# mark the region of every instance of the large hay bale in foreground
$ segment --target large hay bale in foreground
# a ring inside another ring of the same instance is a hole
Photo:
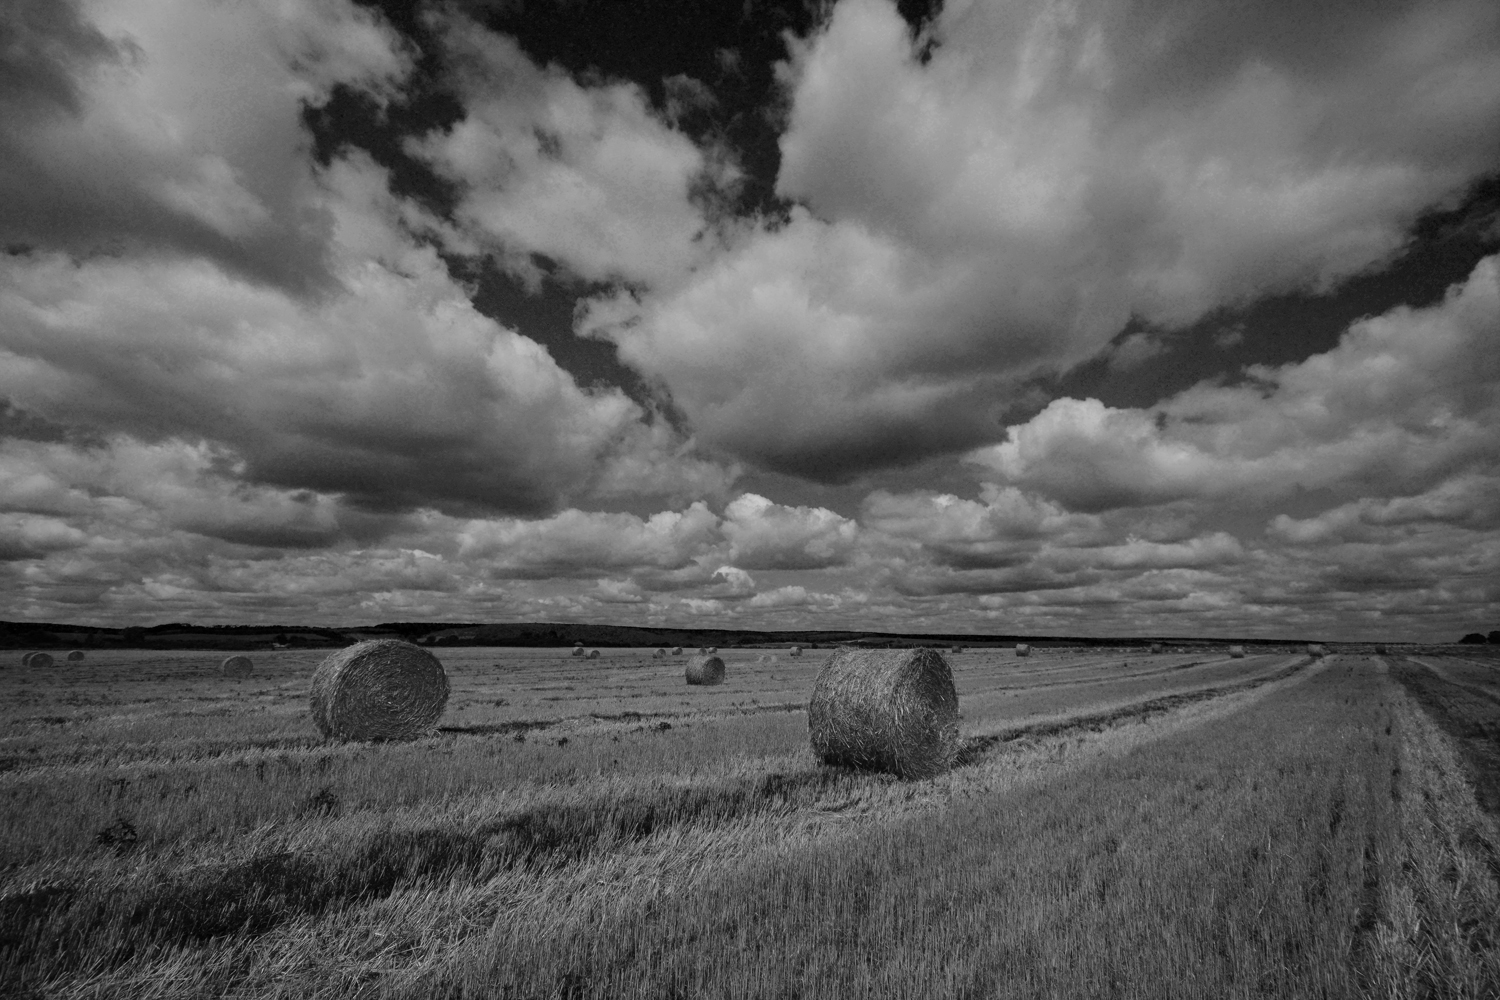
[[[1307,655],[1314,657],[1324,657],[1327,653],[1326,647],[1321,644],[1313,643],[1307,645],[1306,650]]]
[[[70,662],[77,662],[85,660],[85,653],[81,650],[76,650],[76,649],[69,652],[66,657],[66,660]]]
[[[686,664],[685,673],[686,684],[711,686],[723,683],[725,676],[725,664],[721,657],[710,655],[692,657]]]
[[[221,670],[224,675],[237,678],[249,676],[253,669],[253,662],[248,656],[237,654],[225,658],[221,663]]]
[[[35,668],[48,668],[54,665],[54,658],[48,653],[39,651],[31,654],[28,666]]]
[[[429,651],[400,640],[380,639],[361,642],[333,653],[322,662],[314,673],[310,700],[313,719],[322,735],[347,740],[398,740],[415,738],[429,732],[442,716],[449,693],[449,683],[441,662]]]
[[[958,702],[949,665],[937,651],[928,648],[885,650],[843,648],[835,651],[821,667],[808,708],[808,721],[813,752],[826,764],[885,771],[904,778],[923,778],[948,770],[959,750]]]
[[[600,659],[600,651],[597,649],[590,649],[587,653],[586,658],[591,659]]]
[[[1231,645],[1228,650],[1228,655],[1232,658],[1244,658],[1246,654],[1243,645]]]
[[[1016,644],[1015,649],[1015,656],[1020,657],[1028,657],[1031,653],[1031,647],[1027,644]]]

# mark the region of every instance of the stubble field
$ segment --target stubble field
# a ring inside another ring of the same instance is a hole
[[[994,649],[951,655],[966,745],[958,768],[920,783],[821,767],[809,753],[804,706],[824,652],[730,650],[723,687],[686,687],[680,659],[612,649],[587,662],[559,650],[441,649],[453,692],[438,734],[407,744],[336,744],[319,739],[307,711],[308,680],[325,651],[258,653],[251,678],[220,677],[215,653],[108,652],[38,671],[7,663],[0,680],[0,993],[43,997],[518,997],[1492,997],[1500,995],[1500,688],[1496,663],[1471,657],[1260,654],[1042,651],[1028,660]]]

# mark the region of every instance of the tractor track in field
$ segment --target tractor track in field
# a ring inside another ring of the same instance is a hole
[[[972,763],[997,745],[1030,739],[1038,739],[1083,732],[1100,732],[1108,727],[1125,721],[1150,718],[1192,704],[1255,688],[1291,677],[1316,661],[1310,657],[1304,657],[1278,671],[1243,681],[1141,700],[1096,712],[1006,729],[1000,732],[970,737],[961,755],[961,765]]]
[[[1488,815],[1500,817],[1500,697],[1487,688],[1458,681],[1436,664],[1412,657],[1389,657],[1390,672],[1437,724],[1456,744],[1479,805]]]

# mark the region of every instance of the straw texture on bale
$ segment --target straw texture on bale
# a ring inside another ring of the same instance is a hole
[[[227,676],[238,677],[248,676],[253,671],[253,661],[246,655],[233,655],[224,659],[221,664],[221,672]]]
[[[85,659],[85,653],[81,650],[72,650],[67,654],[66,659],[71,662],[77,662]]]
[[[1244,658],[1246,654],[1243,645],[1233,645],[1228,648],[1228,653],[1231,658]]]
[[[725,665],[721,657],[710,655],[692,657],[687,663],[685,669],[686,684],[711,686],[723,683],[725,676]]]
[[[838,649],[822,664],[807,711],[812,750],[824,763],[892,773],[902,778],[923,778],[949,769],[960,747],[958,728],[958,701],[949,666],[940,653],[931,649],[878,650]]]
[[[28,666],[35,668],[44,668],[51,667],[54,662],[53,657],[49,653],[37,651],[31,654],[30,660]]]
[[[1306,649],[1307,655],[1318,657],[1326,655],[1326,647],[1321,644],[1308,644]]]
[[[1015,647],[1015,655],[1018,657],[1025,657],[1030,655],[1032,649],[1026,644],[1017,644]]]
[[[413,739],[430,731],[441,718],[449,695],[449,683],[441,662],[428,651],[401,640],[381,639],[361,642],[329,655],[314,672],[310,702],[315,724],[323,735],[340,739],[361,740],[388,740]]]
[[[592,649],[588,651],[586,658],[591,659],[596,659],[600,658],[600,651],[597,649]]]

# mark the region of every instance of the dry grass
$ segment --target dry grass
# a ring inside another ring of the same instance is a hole
[[[0,982],[54,997],[699,996],[1493,996],[1494,823],[1476,807],[1453,744],[1373,661],[1258,656],[1202,662],[1172,654],[1144,664],[1119,651],[1051,652],[1018,663],[1007,649],[968,653],[951,663],[969,740],[962,766],[926,782],[819,767],[808,750],[804,703],[819,657],[761,667],[750,649],[726,654],[734,684],[685,692],[680,671],[642,650],[584,663],[567,650],[442,649],[453,692],[443,730],[413,744],[322,744],[304,709],[314,653],[265,654],[252,681],[226,681],[210,654],[100,654],[72,671],[0,673],[0,974]]]

